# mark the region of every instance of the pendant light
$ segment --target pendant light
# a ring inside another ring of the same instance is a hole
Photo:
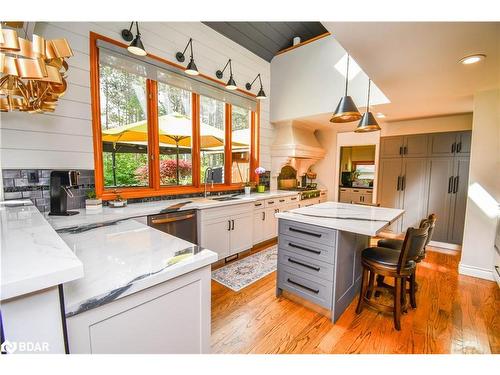
[[[121,34],[123,39],[127,41],[131,41],[130,45],[128,46],[127,50],[132,53],[139,56],[146,56],[147,53],[141,40],[141,36],[138,25],[138,21],[135,21],[136,27],[136,35],[134,39],[131,31],[134,23],[134,21],[132,21],[129,29],[123,29]]]
[[[356,133],[360,133],[376,131],[381,130],[381,129],[375,118],[369,108],[370,95],[371,79],[369,79],[368,84],[368,89],[367,102],[366,111],[363,115],[360,122],[355,130]]]
[[[199,75],[199,72],[196,65],[194,61],[193,55],[192,38],[190,38],[183,52],[177,52],[176,57],[176,59],[180,62],[184,62],[185,60],[185,53],[188,47],[189,45],[190,47],[190,61],[187,66],[185,70],[185,73],[189,75]]]
[[[345,93],[344,97],[342,97],[330,121],[334,123],[343,123],[355,121],[359,120],[361,117],[360,113],[351,97],[347,95],[348,90],[349,72],[349,63],[350,57],[348,53],[347,57],[346,78]]]
[[[260,88],[257,94],[256,98],[260,100],[262,100],[267,98],[263,89],[262,80],[261,82],[261,77],[260,72],[251,83],[246,83],[245,88],[250,91],[254,82],[255,82],[258,77],[260,84]]]
[[[223,78],[223,74],[229,64],[230,73],[230,76],[228,81],[225,87],[229,90],[236,90],[237,88],[235,80],[233,79],[232,66],[231,59],[229,59],[221,72],[221,70],[217,70],[216,75],[217,78],[221,79]]]

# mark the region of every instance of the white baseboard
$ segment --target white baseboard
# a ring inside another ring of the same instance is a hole
[[[491,281],[495,281],[494,275],[492,270],[477,267],[461,264],[460,262],[458,272],[459,270],[459,274],[464,275],[475,277]]]
[[[461,245],[454,244],[442,242],[434,241],[431,240],[429,243],[429,246],[434,247],[442,248],[444,249],[457,251],[461,251]]]

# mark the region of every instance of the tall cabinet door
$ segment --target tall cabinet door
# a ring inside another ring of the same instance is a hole
[[[433,235],[433,240],[441,242],[447,242],[451,204],[454,169],[454,158],[432,158],[428,160],[429,166],[429,172],[428,196],[427,215],[433,213],[437,215],[437,219],[435,229]]]
[[[468,185],[469,165],[469,157],[455,157],[453,194],[452,205],[452,209],[450,217],[450,221],[448,238],[448,242],[456,244],[462,244],[464,227]]]
[[[378,190],[379,192],[379,202],[382,207],[395,208],[401,208],[401,198],[400,183],[402,172],[402,168],[403,158],[389,158],[387,159],[381,159],[380,161],[379,184],[382,188]],[[401,220],[399,219],[386,229],[390,231],[397,233],[401,232]]]
[[[242,214],[231,218],[230,246],[229,254],[232,255],[248,249],[252,247],[252,242],[253,232],[249,229],[253,227],[252,226],[254,218],[252,214]]]
[[[426,189],[428,181],[427,170],[427,158],[404,158],[403,168],[404,172],[403,174],[402,191],[403,198],[402,201],[402,207],[405,211],[402,218],[402,230],[404,231],[409,227],[418,227],[420,222],[426,215],[426,199],[427,193]]]

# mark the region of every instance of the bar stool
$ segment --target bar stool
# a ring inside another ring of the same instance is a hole
[[[419,263],[424,259],[426,255],[426,248],[429,242],[431,241],[437,218],[436,214],[430,214],[427,219],[422,219],[419,226],[421,228],[428,224],[428,236],[422,252],[422,253],[417,255],[416,259],[412,259],[417,263]],[[395,239],[382,239],[377,242],[377,246],[391,249],[400,252],[403,244],[403,240]],[[384,283],[384,276],[378,274],[377,279],[377,285],[381,287],[392,288],[392,287]],[[411,304],[413,308],[416,308],[416,300],[411,298]],[[418,289],[418,285],[415,280],[415,291],[419,290]],[[378,297],[379,293],[376,293],[375,296]],[[409,288],[407,292],[410,292]]]
[[[406,291],[404,287],[406,283],[406,279],[410,279],[410,298],[415,300],[415,280],[414,275],[417,263],[413,260],[422,252],[428,236],[428,224],[421,228],[408,228],[400,253],[392,249],[381,247],[369,247],[362,251],[362,258],[361,260],[363,269],[361,290],[356,311],[357,315],[361,313],[365,304],[380,311],[393,313],[395,330],[401,330],[400,318],[402,309],[406,304]],[[374,275],[381,275],[385,277],[393,277],[395,280],[395,286],[393,296],[393,306],[389,306],[378,303],[371,299],[373,292],[381,287],[374,287]]]

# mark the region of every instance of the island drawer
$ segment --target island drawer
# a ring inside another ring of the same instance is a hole
[[[302,272],[287,266],[280,265],[278,272],[278,288],[289,291],[301,297],[326,308],[331,309],[332,305],[332,296],[333,282],[321,279]]]
[[[334,265],[308,257],[292,252],[286,250],[282,248],[279,248],[278,253],[278,267],[284,266],[289,267],[294,269],[326,280],[333,281]]]
[[[335,242],[336,232],[335,230],[314,225],[306,224],[294,221],[279,219],[279,234],[287,235],[308,241],[333,247]]]
[[[322,261],[332,264],[334,264],[335,256],[335,248],[332,243],[332,245],[326,245],[312,242],[308,240],[283,234],[280,234],[278,239],[279,243],[279,247],[283,249],[312,259],[316,259]]]

